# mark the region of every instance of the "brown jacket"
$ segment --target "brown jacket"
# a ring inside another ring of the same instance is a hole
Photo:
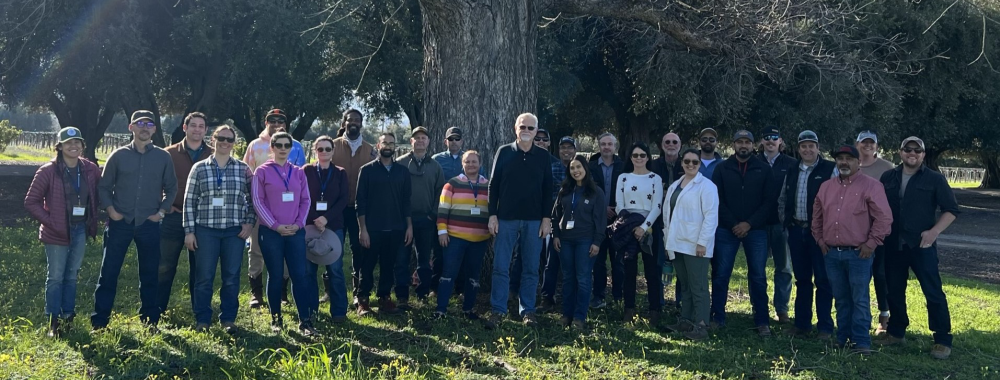
[[[177,194],[173,202],[173,207],[183,211],[184,194],[186,193],[186,183],[191,170],[195,162],[209,158],[215,152],[207,143],[203,143],[203,148],[197,160],[193,162],[187,151],[184,140],[167,147],[164,149],[170,156],[173,163],[175,173],[177,180]]]
[[[349,185],[349,192],[348,207],[353,207],[355,203],[359,176],[361,167],[377,158],[377,153],[372,145],[364,141],[352,157],[350,145],[344,136],[333,140],[333,146],[334,150],[331,162],[335,165],[343,168],[347,173]]]

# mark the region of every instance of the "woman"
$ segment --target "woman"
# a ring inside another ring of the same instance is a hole
[[[85,147],[85,143],[80,130],[74,127],[68,127],[60,130],[56,147],[56,157],[37,170],[24,201],[24,206],[34,219],[40,222],[39,239],[44,245],[47,262],[47,276],[45,286],[45,316],[49,323],[47,337],[57,337],[60,333],[60,318],[66,324],[71,324],[75,316],[75,302],[78,274],[84,256],[86,237],[96,238],[97,232],[98,198],[97,186],[101,175],[98,166],[82,157]]]
[[[303,170],[307,180],[311,203],[306,220],[306,228],[313,229],[320,233],[326,230],[333,231],[339,238],[341,252],[343,250],[344,228],[343,212],[349,199],[348,178],[345,170],[332,164],[333,152],[333,138],[325,135],[317,138],[313,145],[318,162],[304,166]],[[330,298],[330,311],[333,321],[339,323],[346,321],[347,305],[347,295],[346,282],[343,270],[343,254],[331,264],[325,265],[324,286]],[[307,278],[315,281],[319,265],[312,262],[307,262]]]
[[[250,185],[253,178],[250,166],[230,156],[236,141],[235,128],[223,124],[212,133],[211,141],[215,150],[211,158],[194,163],[189,175],[185,192],[183,222],[185,233],[185,245],[188,250],[196,253],[193,305],[197,331],[206,331],[210,325],[212,314],[211,302],[216,269],[221,264],[222,285],[220,291],[220,322],[226,332],[234,335],[237,331],[235,321],[237,313],[241,270],[245,241],[249,236],[256,221],[256,215],[251,204]]]
[[[581,156],[577,156],[569,163],[569,176],[564,180],[552,213],[552,220],[557,221],[553,230],[553,247],[558,252],[563,276],[563,315],[561,319],[562,324],[580,330],[587,330],[586,320],[592,288],[593,264],[605,237],[607,225],[606,204],[604,192],[596,186],[587,168],[587,163]]]
[[[669,327],[675,331],[680,331],[690,339],[699,340],[707,338],[707,325],[710,309],[710,297],[708,283],[710,261],[714,251],[715,233],[718,223],[719,200],[717,187],[711,180],[703,176],[699,171],[701,164],[699,151],[690,148],[681,155],[684,176],[670,185],[666,192],[664,213],[665,219],[663,233],[665,237],[665,252],[673,260],[681,293],[681,315],[677,324]]]
[[[268,274],[266,286],[267,302],[272,317],[271,328],[276,333],[282,331],[281,300],[283,289],[283,266],[287,266],[299,318],[299,330],[305,336],[319,335],[313,326],[313,318],[318,306],[318,297],[314,280],[308,281],[306,270],[306,251],[304,229],[311,202],[307,181],[303,171],[287,160],[294,141],[288,133],[278,132],[272,136],[270,147],[273,156],[255,170],[252,189],[254,206],[260,223],[259,238],[263,258]]]
[[[472,320],[480,319],[473,309],[479,288],[479,277],[490,234],[488,228],[489,214],[488,202],[489,198],[487,178],[479,174],[480,166],[480,156],[477,151],[469,150],[462,155],[463,173],[449,180],[443,188],[439,204],[437,221],[439,242],[444,251],[443,268],[437,292],[437,308],[433,315],[435,319],[443,318],[446,314],[448,302],[455,286],[455,278],[460,271],[470,280],[462,287],[464,296],[462,311],[466,318]]]
[[[629,150],[632,159],[626,163],[625,172],[617,179],[615,212],[619,215],[616,224],[633,219],[640,219],[639,224],[630,230],[628,235],[636,240],[625,246],[625,250],[619,250],[623,257],[625,266],[624,301],[625,305],[624,320],[628,324],[635,318],[636,296],[636,281],[639,255],[641,255],[644,263],[644,273],[648,287],[648,299],[650,307],[650,324],[656,326],[659,322],[663,299],[654,289],[662,289],[660,272],[659,255],[654,255],[651,249],[645,248],[652,239],[647,236],[654,222],[661,213],[663,187],[660,176],[651,172],[647,165],[651,157],[648,147],[643,143],[636,141]],[[642,218],[628,218],[628,214],[638,214]]]

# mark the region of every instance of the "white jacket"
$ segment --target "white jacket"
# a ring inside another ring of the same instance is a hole
[[[699,172],[696,177],[682,190],[678,197],[675,210],[670,209],[670,197],[684,178],[679,179],[669,186],[663,202],[664,218],[669,218],[669,223],[664,223],[665,248],[670,259],[674,259],[677,252],[695,256],[698,244],[706,247],[706,258],[713,257],[716,230],[718,226],[719,197],[716,185]]]

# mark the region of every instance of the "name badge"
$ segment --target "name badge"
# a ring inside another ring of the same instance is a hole
[[[86,208],[81,206],[77,206],[72,208],[72,216],[84,216],[86,212]]]
[[[571,220],[566,222],[566,229],[569,230],[573,229],[575,225],[575,221]]]
[[[480,215],[481,213],[481,209],[477,207],[473,207],[475,208],[471,208],[470,211],[471,215]]]
[[[290,192],[283,192],[282,195],[282,202],[293,202],[295,199],[294,193]]]
[[[224,206],[224,198],[220,197],[213,197],[212,200],[212,207],[220,207]]]
[[[328,209],[328,203],[326,202],[317,202],[316,206],[316,210],[319,211],[327,211]]]

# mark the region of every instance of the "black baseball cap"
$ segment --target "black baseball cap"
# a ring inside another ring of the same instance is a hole
[[[576,142],[574,138],[570,136],[565,136],[560,139],[559,145],[566,144],[570,144],[575,148],[577,147]]]
[[[859,158],[859,153],[857,149],[853,146],[849,145],[843,145],[830,154],[835,158],[841,154],[848,154],[855,158]]]
[[[461,129],[457,127],[452,127],[447,129],[446,134],[446,138],[457,137],[462,137],[463,133]]]
[[[283,120],[287,120],[287,117],[285,113],[280,109],[275,108],[271,110],[266,114],[264,119],[266,120],[271,117],[273,116],[277,116],[283,119]]]
[[[132,113],[131,119],[131,123],[135,124],[134,123],[141,120],[147,120],[155,123],[153,112],[146,110],[138,110]]]
[[[424,135],[429,137],[429,135],[428,131],[425,127],[421,126],[418,126],[411,131],[411,137],[413,137],[417,134],[419,133],[423,133]]]

